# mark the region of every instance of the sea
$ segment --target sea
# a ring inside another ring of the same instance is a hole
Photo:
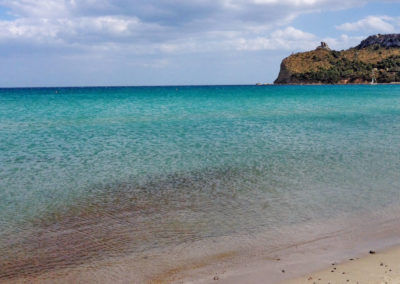
[[[155,257],[151,271],[145,273],[149,256],[173,256],[177,249],[206,248],[211,241],[236,239],[235,243],[249,251],[262,246],[265,250],[292,246],[298,242],[302,226],[316,233],[303,234],[301,242],[314,238],[323,226],[324,232],[346,230],[373,226],[363,221],[348,223],[344,220],[365,220],[369,215],[380,223],[398,217],[395,213],[400,209],[400,85],[322,85],[318,86],[186,86],[130,87],[12,88],[0,89],[0,280],[14,280],[35,277],[54,271],[76,271],[77,267],[100,261],[112,262],[130,256],[136,264],[141,262],[142,280],[161,271],[154,272]],[[228,242],[224,242],[224,249],[231,251],[236,247],[226,248]],[[330,227],[330,220],[343,220],[336,223]]]

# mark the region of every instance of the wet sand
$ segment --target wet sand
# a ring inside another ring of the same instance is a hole
[[[80,252],[78,258],[83,262],[66,265],[50,266],[40,271],[26,271],[26,267],[13,275],[2,278],[2,283],[170,283],[284,283],[326,283],[357,283],[357,278],[360,283],[397,283],[400,261],[400,248],[383,252],[389,248],[400,244],[400,221],[396,218],[387,219],[389,212],[383,212],[384,222],[378,215],[375,219],[367,215],[365,219],[356,218],[336,219],[325,222],[326,228],[323,223],[294,225],[283,228],[277,236],[270,233],[254,235],[249,239],[241,235],[220,237],[186,243],[165,249],[154,249],[122,255],[85,259]],[[275,246],[271,244],[274,240],[287,236],[286,246],[279,244]],[[330,272],[334,262],[336,270],[345,274]],[[373,273],[372,277],[359,278],[368,272]],[[315,279],[333,279],[326,282],[311,281]],[[363,282],[363,279],[378,279],[377,282]],[[65,251],[57,258],[62,259],[68,253]],[[376,251],[373,255],[368,254],[370,250]],[[82,252],[88,252],[84,248]]]
[[[367,219],[359,219],[360,226],[355,228],[357,220],[349,221],[349,227],[345,230],[334,231],[324,234],[317,233],[315,238],[302,241],[290,246],[266,252],[259,249],[260,254],[242,258],[242,262],[237,262],[224,267],[220,262],[221,269],[215,266],[191,276],[183,279],[182,283],[261,283],[265,284],[286,283],[290,284],[301,283],[358,283],[399,283],[400,269],[400,225],[396,217],[387,221],[371,220],[368,223]],[[331,273],[334,262],[336,269]],[[335,272],[340,270],[340,274]]]

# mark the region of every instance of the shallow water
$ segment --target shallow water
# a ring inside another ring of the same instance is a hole
[[[241,235],[245,238],[261,232],[271,232],[271,237],[283,227],[337,217],[352,216],[399,205],[400,196],[400,86],[239,86],[98,88],[0,89],[0,247],[0,278],[36,274],[56,268],[78,265],[92,260],[156,249],[162,249],[213,237]],[[275,246],[280,240],[274,239],[269,242]]]

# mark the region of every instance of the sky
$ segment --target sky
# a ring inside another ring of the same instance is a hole
[[[0,87],[81,86],[132,86],[155,85],[194,85],[271,83],[277,77],[281,60],[292,53],[314,49],[321,41],[325,41],[333,49],[340,50],[355,46],[363,39],[372,34],[400,33],[400,0],[384,1],[352,0],[343,1],[325,0],[30,0],[0,0]]]

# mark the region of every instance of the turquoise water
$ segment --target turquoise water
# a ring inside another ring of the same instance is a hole
[[[281,226],[393,206],[400,202],[400,86],[221,86],[191,87],[73,88],[0,89],[0,238],[0,262],[9,275],[17,274],[16,267],[22,267],[25,274],[36,273],[44,267],[53,268],[57,265],[52,257],[77,247],[77,243],[83,243],[88,249],[71,257],[69,262],[74,263],[104,254],[112,255],[174,245],[217,236],[244,234],[267,230],[278,230]],[[64,248],[56,247],[51,232],[70,240],[73,230],[90,234],[110,249],[101,249],[83,236],[73,240]],[[17,264],[4,266],[6,262]],[[22,257],[17,252],[25,251]]]

